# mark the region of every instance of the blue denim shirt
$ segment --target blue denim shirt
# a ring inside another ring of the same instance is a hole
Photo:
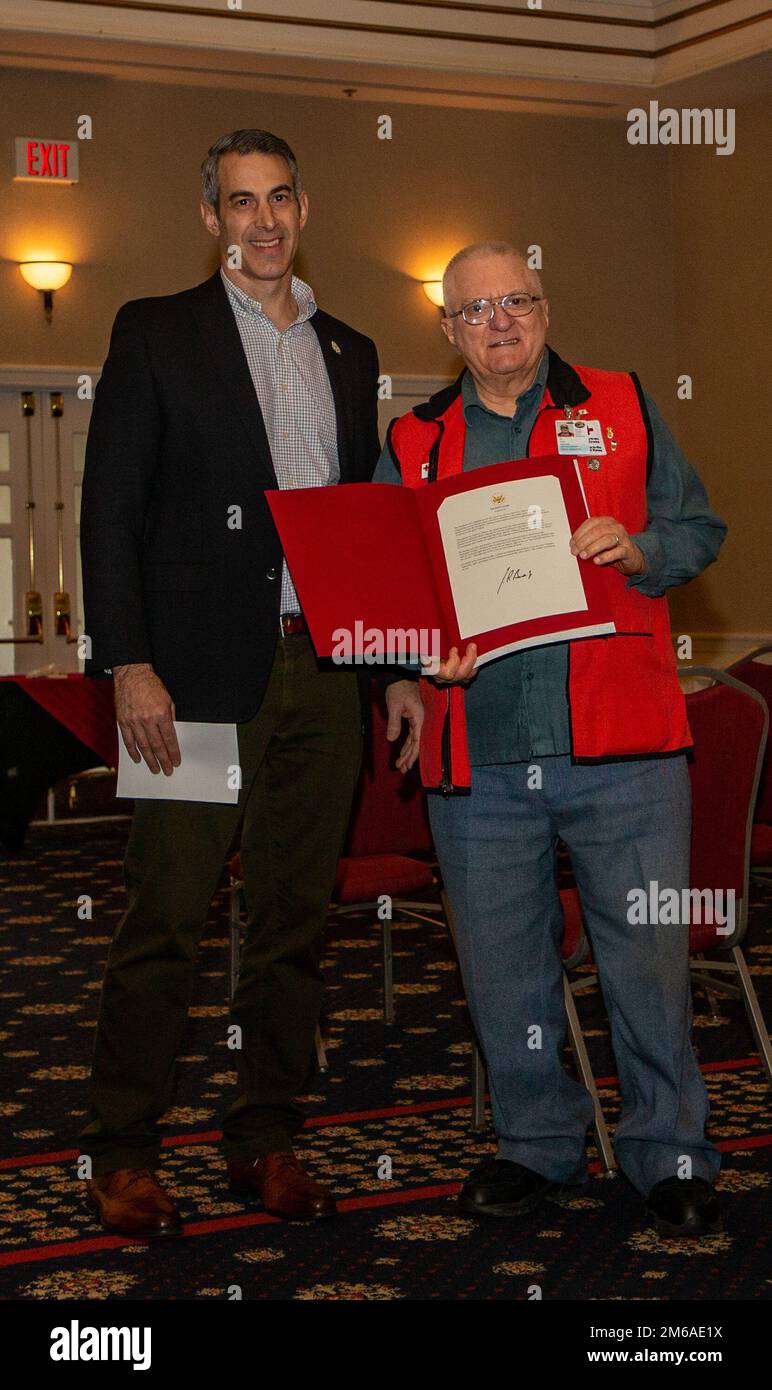
[[[482,666],[465,692],[471,766],[527,761],[536,758],[570,753],[570,727],[567,695],[568,643],[557,643],[510,654]],[[715,560],[728,528],[710,509],[704,488],[670,432],[651,398],[644,392],[653,432],[653,458],[647,490],[648,523],[645,531],[632,536],[646,557],[646,571],[629,579],[627,585],[650,597],[662,596],[670,587],[690,580]],[[466,428],[463,471],[526,456],[527,443],[542,400],[548,373],[548,354],[545,349],[533,385],[517,399],[514,416],[496,414],[480,401],[470,373],[464,372],[461,389]],[[374,482],[402,482],[386,447],[375,470]]]

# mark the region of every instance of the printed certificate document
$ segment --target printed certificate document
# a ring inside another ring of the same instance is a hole
[[[569,537],[588,516],[578,461],[553,455],[492,465],[415,489],[383,484],[346,484],[325,488],[273,491],[266,494],[318,656],[337,655],[342,631],[351,634],[353,656],[394,654],[405,631],[439,632],[441,654],[475,641],[479,664],[524,647],[614,633],[604,570],[570,554]]]
[[[578,563],[568,548],[572,532],[559,479],[554,474],[525,479],[520,478],[499,487],[479,486],[444,499],[436,510],[446,566],[461,640],[473,640],[478,634],[556,615],[589,611]]]

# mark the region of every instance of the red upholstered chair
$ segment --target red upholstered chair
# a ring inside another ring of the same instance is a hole
[[[740,944],[747,930],[752,828],[769,728],[769,711],[760,693],[726,672],[708,667],[680,666],[679,677],[691,686],[695,680],[710,682],[703,689],[689,689],[686,695],[687,714],[694,741],[694,754],[689,765],[692,795],[691,892],[722,894],[722,900],[713,903],[726,914],[728,894],[733,894],[734,922],[705,921],[702,907],[690,927],[690,963],[692,980],[704,989],[714,1016],[718,1016],[714,993],[742,999],[768,1080],[772,1083],[772,1050],[759,1003]],[[732,929],[722,934],[723,925]]]
[[[678,673],[683,677],[709,679],[710,686],[686,694],[688,718],[696,747],[690,767],[693,808],[691,867],[691,890],[721,892],[734,894],[734,920],[731,931],[721,934],[719,923],[693,922],[690,928],[693,979],[711,991],[742,998],[767,1076],[772,1084],[772,1050],[758,1000],[741,947],[747,926],[752,828],[769,728],[769,710],[760,692],[726,672],[700,667],[681,667]]]
[[[750,863],[751,871],[772,871],[772,753],[768,744],[763,762],[752,830]],[[757,691],[765,700],[768,710],[772,709],[772,644],[766,644],[756,649],[727,669],[728,673]]]
[[[767,1077],[772,1083],[772,1051],[757,996],[740,945],[747,927],[752,819],[767,740],[769,717],[765,702],[758,692],[725,672],[705,667],[681,666],[678,676],[691,686],[697,678],[710,684],[686,693],[687,714],[694,741],[694,755],[689,765],[692,794],[691,891],[723,895],[714,905],[726,914],[727,894],[733,894],[734,918],[731,932],[720,934],[721,921],[693,921],[690,926],[690,963],[692,980],[702,988],[716,1017],[715,993],[743,999]],[[736,984],[725,977],[736,977]]]
[[[386,739],[386,718],[377,688],[373,684],[371,707],[372,728],[367,756],[357,788],[344,854],[339,861],[333,892],[333,906],[341,915],[371,909],[382,929],[384,1021],[390,1025],[394,1020],[394,1003],[391,914],[396,910],[405,917],[434,922],[433,914],[443,914],[440,903],[417,900],[412,896],[436,887],[435,858],[424,793],[416,767],[403,776],[394,766],[395,750],[402,744],[390,745]]]

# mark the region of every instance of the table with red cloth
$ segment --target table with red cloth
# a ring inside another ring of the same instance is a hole
[[[32,813],[46,791],[62,779],[97,766],[116,767],[118,754],[112,678],[89,678],[77,673],[58,677],[18,675],[0,678],[0,840],[8,850],[21,850]]]

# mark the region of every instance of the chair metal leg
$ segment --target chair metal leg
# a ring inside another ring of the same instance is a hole
[[[741,991],[748,1015],[751,1028],[759,1049],[760,1056],[769,1081],[772,1086],[772,1050],[768,1033],[755,989],[753,985],[743,953],[739,946],[735,946],[731,952],[740,982]]]
[[[387,1025],[393,1024],[395,1018],[394,999],[393,975],[392,929],[390,920],[384,919],[382,924],[383,934],[383,980],[384,1020]]]
[[[720,1020],[721,1016],[716,995],[713,989],[702,979],[700,982],[700,987],[705,996],[711,1015],[714,1020]],[[702,962],[706,960],[703,952],[697,955],[696,959]]]
[[[320,1027],[317,1025],[315,1036],[315,1044],[318,1068],[322,1072],[328,1071],[328,1064],[324,1044],[321,1033]]]
[[[693,985],[703,986],[707,985],[716,993],[724,997],[738,999],[742,998],[742,991],[740,987],[732,984],[725,980],[716,977],[714,973],[719,971],[730,972],[735,976],[737,972],[731,962],[725,962],[705,961],[704,967],[700,968],[692,962],[691,969],[691,980]]]
[[[233,1000],[238,980],[240,959],[241,907],[241,884],[235,881],[231,881],[229,893],[229,951],[228,974],[229,1001]]]
[[[473,1040],[472,1108],[472,1128],[479,1131],[485,1128],[485,1099],[486,1071],[482,1055],[476,1041]]]
[[[417,911],[414,907],[407,905],[400,900],[394,900],[393,907],[399,914],[408,917],[412,920],[421,921],[433,926],[437,926],[439,924],[436,918],[426,915],[426,913]],[[441,910],[438,904],[436,909],[432,909],[431,905],[427,905],[428,910],[437,910],[441,917]]]
[[[586,1048],[570,983],[564,970],[563,975],[564,998],[568,1022],[569,1040],[581,1079],[592,1098],[594,1111],[594,1127],[599,1151],[604,1168],[607,1173],[613,1172],[617,1165]]]
[[[436,903],[415,901],[398,898],[394,900],[394,905],[398,910],[416,914],[427,913],[435,913],[442,914],[444,909],[440,903]]]

